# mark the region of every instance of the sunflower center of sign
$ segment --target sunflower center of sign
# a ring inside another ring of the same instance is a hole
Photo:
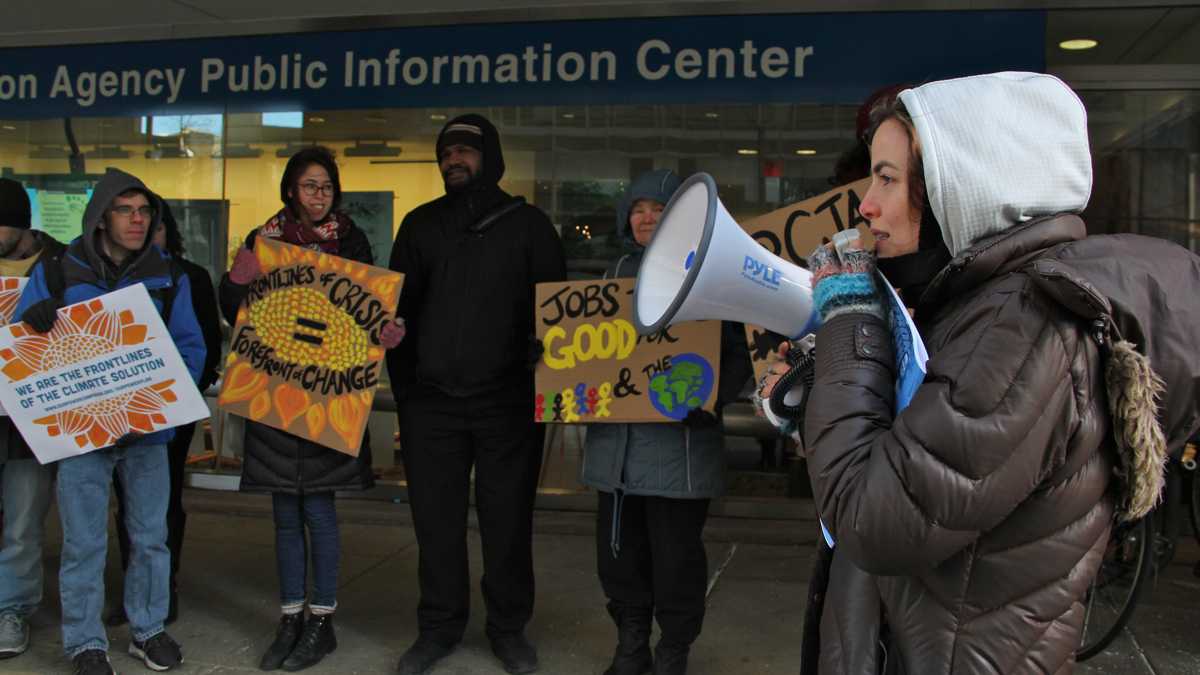
[[[263,342],[272,348],[281,360],[302,365],[318,365],[334,370],[342,370],[366,362],[368,354],[368,335],[348,316],[333,305],[324,294],[312,288],[303,287],[278,290],[252,304],[249,309],[251,322]]]

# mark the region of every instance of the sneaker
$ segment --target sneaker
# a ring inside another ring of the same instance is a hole
[[[13,612],[0,613],[0,659],[12,658],[26,651],[29,645],[30,637],[30,631],[28,623],[24,618]]]
[[[453,651],[453,647],[444,646],[432,639],[421,635],[417,640],[402,656],[397,665],[397,675],[421,675],[429,670],[435,664]]]
[[[102,650],[95,649],[82,652],[73,658],[74,671],[74,675],[115,675],[109,661],[107,653]]]
[[[131,640],[129,648],[129,654],[143,661],[146,667],[155,671],[167,671],[183,663],[183,658],[179,644],[163,631],[142,642]]]
[[[506,672],[516,675],[520,675],[535,672],[539,666],[536,650],[523,634],[518,632],[499,636],[491,639],[491,645],[493,653],[501,662]]]

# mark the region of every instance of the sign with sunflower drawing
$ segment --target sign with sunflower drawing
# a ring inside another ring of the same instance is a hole
[[[0,277],[0,325],[7,325],[14,320],[13,313],[19,301],[21,294],[28,279],[24,277]],[[0,404],[0,416],[8,416],[2,404]]]
[[[265,238],[258,238],[254,249],[263,273],[251,283],[246,303],[239,309],[218,403],[223,410],[296,435],[357,457],[382,370],[385,350],[380,344],[380,332],[392,320],[403,279],[403,274]]]
[[[60,309],[55,326],[49,333],[38,333],[25,323],[12,323],[0,329],[0,398],[23,437],[43,464],[113,445],[121,437],[129,433],[148,434],[206,418],[210,414],[145,287],[139,284]]]

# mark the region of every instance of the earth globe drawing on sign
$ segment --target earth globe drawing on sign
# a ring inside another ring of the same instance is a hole
[[[654,408],[665,417],[674,420],[683,420],[691,410],[702,407],[712,393],[714,382],[714,369],[707,359],[695,353],[685,353],[671,357],[671,368],[650,378],[648,396]]]

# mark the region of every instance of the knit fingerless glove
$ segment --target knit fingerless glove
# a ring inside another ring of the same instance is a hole
[[[885,317],[880,293],[874,278],[876,269],[874,253],[859,249],[844,252],[844,262],[840,262],[835,253],[823,244],[815,249],[808,259],[810,270],[813,274],[814,298],[814,310],[820,314],[822,324],[839,315],[854,313],[870,314],[881,319]]]

